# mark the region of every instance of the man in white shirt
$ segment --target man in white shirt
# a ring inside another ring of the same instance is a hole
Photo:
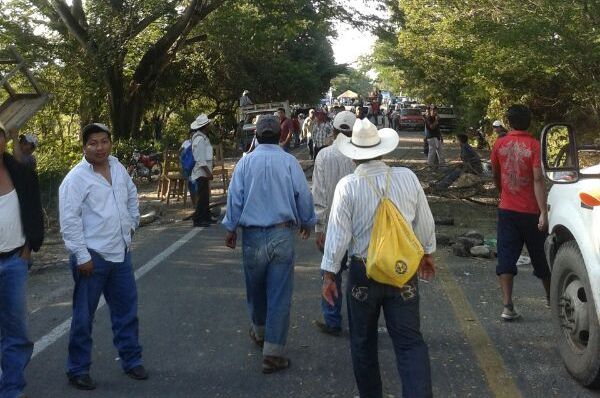
[[[136,188],[126,170],[115,157],[110,155],[112,145],[109,128],[103,124],[95,123],[84,127],[82,131],[84,158],[66,176],[59,189],[59,206],[61,233],[66,246],[71,255],[70,260],[75,285],[73,297],[73,311],[68,352],[67,373],[70,384],[79,389],[88,390],[95,389],[96,385],[90,375],[92,340],[92,325],[100,297],[103,293],[109,308],[114,336],[113,341],[119,353],[120,363],[125,373],[133,379],[142,380],[148,377],[141,360],[142,349],[138,341],[137,297],[136,284],[132,267],[130,250],[132,234],[139,222],[139,212]]]
[[[213,162],[213,150],[206,131],[211,121],[205,114],[200,114],[190,126],[192,133],[192,150],[195,162],[194,168],[192,172],[191,179],[196,181],[197,193],[196,209],[192,217],[194,227],[209,227],[214,221],[211,217],[209,206],[210,186],[210,182],[213,178],[212,172]]]
[[[357,165],[355,172],[341,179],[335,190],[327,231],[324,255],[320,266],[324,273],[322,291],[324,298],[332,305],[338,292],[334,276],[339,272],[341,260],[347,251],[351,259],[348,272],[347,297],[352,359],[357,386],[361,397],[382,397],[377,344],[379,313],[383,309],[388,331],[394,346],[398,370],[401,378],[404,397],[432,397],[430,367],[428,349],[420,332],[418,279],[416,275],[402,288],[381,284],[367,277],[365,267],[375,212],[380,200],[375,189],[386,194],[412,229],[425,251],[418,272],[422,279],[431,280],[435,271],[431,254],[435,251],[435,225],[424,192],[415,174],[406,168],[390,168],[381,160],[382,156],[393,151],[397,147],[399,140],[398,134],[392,129],[378,130],[369,120],[356,120],[351,139],[342,135],[337,137],[335,144],[342,154],[354,160]]]
[[[354,172],[354,164],[351,159],[343,155],[336,146],[332,145],[321,150],[315,159],[312,182],[312,191],[317,221],[315,228],[316,236],[315,242],[319,250],[323,251],[325,243],[325,232],[336,185],[341,178]],[[321,306],[324,322],[315,321],[316,326],[323,332],[335,336],[340,336],[342,319],[341,315],[342,299],[341,289],[342,279],[342,271],[346,269],[347,255],[342,259],[341,270],[334,276],[339,295],[335,298],[333,307],[325,299],[321,298]],[[333,123],[333,129],[334,137],[337,137],[340,133],[346,136],[351,136],[356,117],[352,112],[342,111],[335,116]]]

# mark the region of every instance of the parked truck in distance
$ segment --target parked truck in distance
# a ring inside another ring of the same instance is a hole
[[[287,117],[291,117],[289,101],[283,101],[279,102],[273,102],[250,105],[238,108],[237,116],[238,124],[236,131],[236,142],[238,150],[245,152],[250,147],[256,131],[256,124],[257,118],[261,115],[272,115],[276,113],[279,108],[285,109]]]

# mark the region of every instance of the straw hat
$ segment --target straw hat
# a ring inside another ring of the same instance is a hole
[[[389,153],[396,149],[399,142],[399,137],[396,131],[390,128],[379,129],[367,119],[357,119],[353,127],[352,136],[349,137],[339,134],[334,144],[343,155],[355,160],[364,160],[376,158]]]

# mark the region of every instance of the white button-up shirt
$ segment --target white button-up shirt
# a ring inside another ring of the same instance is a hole
[[[317,216],[317,223],[315,227],[315,232],[325,232],[328,220],[336,186],[342,178],[354,172],[354,164],[351,159],[345,156],[338,150],[336,146],[330,146],[321,150],[315,160],[312,181],[312,191],[315,208],[315,212]]]
[[[203,132],[196,132],[192,138],[192,152],[196,163],[192,171],[191,178],[193,181],[201,177],[209,177],[203,168],[203,166],[207,166],[212,173],[213,159],[213,149],[208,137]]]
[[[61,233],[67,249],[76,256],[79,266],[91,259],[89,249],[96,251],[107,261],[116,262],[122,262],[131,242],[131,233],[139,224],[139,212],[137,190],[134,184],[123,165],[114,156],[109,156],[110,173],[112,184],[98,173],[94,172],[93,166],[84,159],[69,172],[61,184],[59,191],[59,206]]]
[[[387,195],[413,230],[424,249],[425,254],[431,254],[436,250],[435,229],[435,224],[424,192],[416,175],[408,169],[399,167],[391,169],[381,161],[372,161],[358,166],[354,173],[343,178],[338,184],[335,191],[327,230],[325,248],[321,265],[321,269],[334,273],[339,273],[341,261],[347,249],[350,256],[366,258],[376,209],[379,203],[380,199],[366,178],[382,193],[386,191],[386,174],[390,171],[389,189]]]

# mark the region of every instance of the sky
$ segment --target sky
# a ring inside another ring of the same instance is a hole
[[[340,64],[343,63],[351,64],[355,63],[360,56],[370,54],[376,39],[370,32],[362,32],[347,25],[338,24],[337,28],[338,32],[338,37],[332,41],[332,45],[336,62]],[[375,13],[375,10],[365,6],[362,0],[347,0],[346,2],[351,5],[364,11]]]

